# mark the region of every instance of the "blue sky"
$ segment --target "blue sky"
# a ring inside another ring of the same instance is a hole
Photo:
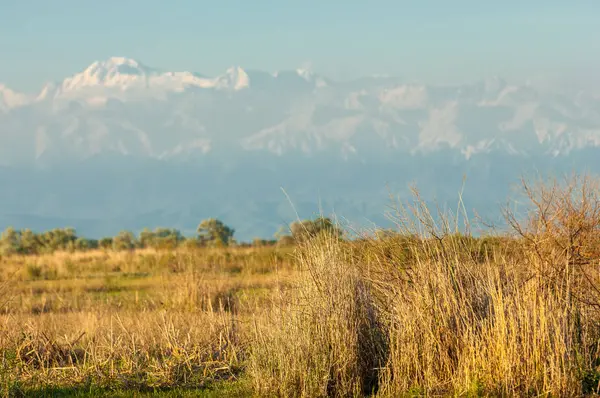
[[[115,55],[134,58],[148,65],[173,70],[188,70],[215,75],[232,65],[271,71],[310,65],[314,71],[339,79],[377,73],[393,74],[416,80],[447,83],[470,80],[489,75],[500,75],[512,79],[566,74],[579,77],[600,74],[600,0],[544,1],[478,1],[326,0],[283,1],[265,0],[171,0],[88,0],[1,0],[0,5],[0,81],[14,88],[29,91],[37,90],[45,81],[60,79],[82,69],[95,60]]]

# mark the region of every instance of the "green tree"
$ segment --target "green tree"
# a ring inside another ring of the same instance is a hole
[[[21,252],[21,241],[20,232],[15,230],[13,227],[9,227],[0,235],[0,254],[4,255],[8,255],[15,254]]]
[[[179,230],[175,229],[163,228],[157,228],[154,233],[155,235],[155,241],[154,246],[158,249],[172,249],[178,246],[182,242],[184,241],[184,237]]]
[[[304,242],[320,235],[327,234],[340,238],[343,236],[343,232],[330,218],[321,216],[313,220],[306,220],[293,222],[290,227],[291,235],[295,242]]]
[[[97,240],[91,239],[82,238],[78,238],[74,243],[74,250],[81,251],[96,249],[99,247],[99,243]]]
[[[21,248],[23,253],[31,255],[40,253],[42,248],[42,243],[39,236],[35,233],[29,229],[25,229],[21,231]]]
[[[145,228],[140,232],[139,237],[139,243],[141,248],[153,247],[155,240],[155,233],[148,229],[149,228]]]
[[[111,237],[104,237],[106,238],[102,238],[99,242],[99,247],[103,249],[111,249],[113,246],[113,238]]]
[[[211,219],[203,220],[199,225],[197,229],[199,241],[204,245],[227,246],[233,242],[233,237],[235,230],[226,225],[221,221],[212,217]]]
[[[146,228],[140,234],[139,241],[140,247],[145,248],[150,247],[158,249],[173,249],[186,239],[184,237],[179,230],[166,228],[156,228],[153,232]]]
[[[254,238],[250,246],[257,247],[263,247],[275,245],[277,242],[277,240],[268,240],[257,237],[255,238]]]
[[[121,231],[118,235],[114,237],[112,242],[113,244],[113,249],[117,251],[122,250],[132,250],[136,248],[137,242],[135,236],[132,232],[128,231]]]
[[[53,252],[59,250],[65,250],[69,249],[73,247],[74,243],[77,239],[75,229],[71,228],[66,228],[62,229],[55,229],[47,231],[40,235],[40,240],[42,244],[44,252]]]
[[[192,237],[188,238],[184,238],[184,239],[180,244],[183,248],[190,249],[194,249],[198,248],[201,244],[197,237]]]

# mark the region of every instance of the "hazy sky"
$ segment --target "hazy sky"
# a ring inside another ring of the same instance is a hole
[[[237,0],[102,0],[0,0],[0,80],[13,88],[30,91],[37,90],[44,81],[61,79],[84,68],[95,60],[115,55],[134,58],[148,65],[173,70],[188,70],[215,75],[233,65],[270,71],[309,65],[317,72],[340,79],[376,73],[398,75],[417,80],[448,83],[497,74],[512,79],[563,74],[582,77],[600,74],[600,0],[449,1],[355,0]]]

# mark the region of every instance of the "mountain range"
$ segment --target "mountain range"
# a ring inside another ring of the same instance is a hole
[[[303,218],[322,208],[362,224],[370,220],[382,223],[389,192],[405,196],[408,182],[414,181],[429,197],[454,204],[464,175],[467,179],[464,196],[475,208],[493,213],[498,203],[507,200],[510,186],[524,173],[536,171],[557,173],[575,170],[600,171],[600,92],[544,88],[531,83],[515,84],[495,76],[465,84],[434,86],[386,76],[370,76],[349,81],[336,81],[303,69],[272,73],[233,67],[213,78],[194,72],[175,72],[156,69],[126,57],[114,57],[94,63],[61,81],[47,83],[36,93],[20,93],[0,83],[0,224],[38,229],[69,225],[90,236],[110,235],[121,229],[138,230],[145,226],[173,226],[191,234],[201,218],[217,216],[235,226],[241,239],[269,235],[299,214]]]

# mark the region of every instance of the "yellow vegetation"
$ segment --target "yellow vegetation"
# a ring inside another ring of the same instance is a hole
[[[221,380],[245,379],[257,395],[318,397],[430,395],[573,396],[596,393],[600,379],[600,293],[599,279],[600,195],[594,179],[574,177],[564,182],[524,187],[531,205],[524,214],[505,212],[513,233],[472,237],[462,214],[431,214],[417,195],[414,203],[399,207],[394,215],[397,233],[380,233],[348,243],[335,234],[322,234],[293,249],[264,248],[183,249],[160,251],[63,253],[34,257],[5,257],[0,261],[1,286],[0,345],[2,349],[1,382],[5,393],[51,386],[103,385],[137,390],[155,386],[190,386],[199,388]]]

